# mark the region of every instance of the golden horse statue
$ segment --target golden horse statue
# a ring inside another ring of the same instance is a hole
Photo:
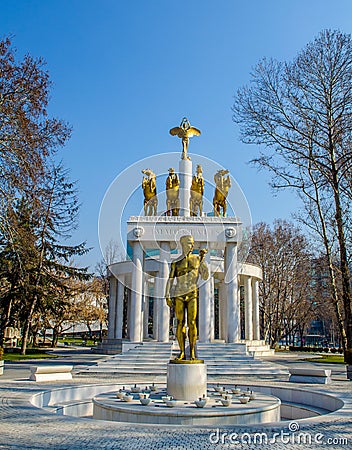
[[[154,172],[150,169],[143,169],[142,172],[145,176],[143,177],[142,186],[143,191],[144,195],[144,214],[147,216],[157,216],[157,207],[158,203],[156,185],[156,176]]]
[[[169,168],[169,174],[166,180],[166,198],[167,196],[166,202],[167,210],[166,215],[178,216],[179,214],[180,203],[179,196],[179,191],[180,181],[178,175],[174,173],[174,168]]]
[[[229,189],[231,186],[231,182],[229,174],[228,176],[229,170],[222,169],[217,172],[214,176],[214,180],[216,185],[215,190],[213,201],[214,211],[214,216],[221,216],[221,207],[222,209],[222,216],[225,217],[227,209],[227,197]],[[224,176],[227,175],[227,177]]]
[[[193,176],[190,191],[190,209],[192,217],[197,215],[199,209],[199,215],[202,216],[203,201],[204,185],[204,179],[202,173],[202,166],[198,163],[196,170],[196,174]]]
[[[186,160],[190,160],[187,154],[189,143],[189,138],[195,136],[199,136],[202,132],[200,130],[190,125],[189,120],[184,116],[179,127],[175,127],[169,130],[170,134],[178,137],[182,139],[182,145],[183,147],[181,159]]]

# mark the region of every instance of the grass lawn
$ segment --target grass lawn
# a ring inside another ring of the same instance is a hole
[[[62,344],[77,346],[84,346],[83,343],[83,339],[79,338],[72,338],[67,337],[63,338],[59,338],[58,342]],[[89,339],[85,340],[85,346],[91,346],[95,345],[100,341],[96,340],[95,342],[95,344],[93,339]]]
[[[304,359],[304,361],[308,361],[312,362],[321,363],[341,364],[345,364],[344,361],[344,357],[343,355],[339,355],[333,354],[335,355],[323,355],[322,357],[316,358],[312,358]]]
[[[71,337],[61,337],[58,342],[61,344],[70,345],[76,345],[86,347],[91,347],[98,344],[99,343],[99,339],[94,340],[92,339],[73,338]]]
[[[38,359],[57,358],[57,356],[52,354],[44,353],[46,352],[42,349],[27,349],[26,354],[27,355],[21,355],[19,349],[13,349],[13,351],[9,353],[4,353],[3,357],[4,361],[22,361],[29,360]]]

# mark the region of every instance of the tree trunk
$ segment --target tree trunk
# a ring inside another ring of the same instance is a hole
[[[25,356],[26,352],[28,341],[30,325],[31,321],[29,317],[30,316],[28,316],[25,321],[22,338],[21,350],[21,354]]]
[[[21,354],[25,356],[26,352],[28,341],[30,327],[32,318],[36,303],[37,303],[37,296],[35,296],[32,301],[31,305],[26,318],[23,330],[22,342],[21,349]]]
[[[93,335],[92,334],[92,331],[91,326],[89,321],[87,321],[86,324],[88,331],[89,336]]]
[[[335,216],[337,227],[340,258],[340,265],[342,280],[342,294],[345,316],[345,328],[347,345],[347,349],[352,349],[352,323],[351,300],[352,299],[351,290],[350,270],[349,268],[344,227],[342,209],[339,188],[339,183],[336,165],[334,149],[332,144],[330,149],[332,169],[332,185],[334,193],[335,211],[336,212]]]
[[[38,338],[38,330],[33,330],[32,328],[31,332],[32,331],[33,347],[37,347],[38,345],[37,336]]]
[[[345,318],[345,334],[347,342],[347,348],[352,350],[352,325],[351,302],[351,294],[350,275],[346,246],[345,238],[343,228],[341,213],[341,209],[340,204],[336,215],[336,219],[338,227],[338,238],[340,250],[340,259],[342,282],[342,296],[344,308]]]
[[[54,327],[53,330],[53,336],[51,346],[51,348],[55,348],[57,346],[59,335],[59,329],[56,327]]]
[[[322,209],[321,205],[321,201],[319,191],[317,184],[312,172],[311,164],[309,163],[308,167],[308,171],[309,175],[314,187],[315,197],[311,199],[315,202],[317,209],[321,226],[321,231],[326,254],[328,262],[328,267],[330,280],[331,296],[331,300],[334,307],[337,321],[341,337],[343,349],[345,350],[347,347],[347,341],[346,330],[345,326],[340,309],[339,301],[339,297],[337,287],[335,272],[327,231],[325,219]]]

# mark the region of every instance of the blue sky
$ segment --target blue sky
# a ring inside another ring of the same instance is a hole
[[[93,266],[101,257],[98,241],[98,219],[101,202],[109,185],[120,172],[141,159],[160,153],[180,151],[180,143],[167,132],[171,127],[179,125],[182,117],[187,116],[193,125],[201,129],[202,135],[191,140],[190,151],[214,160],[229,169],[247,198],[254,223],[261,221],[271,222],[276,218],[289,218],[299,205],[293,193],[281,193],[275,197],[268,186],[269,176],[249,166],[247,162],[257,154],[258,148],[239,143],[237,126],[232,122],[231,106],[234,94],[239,87],[249,81],[251,68],[264,56],[288,61],[324,28],[338,29],[350,34],[352,21],[352,1],[336,0],[333,4],[326,0],[254,0],[248,1],[222,0],[190,0],[186,1],[148,0],[52,0],[48,1],[14,0],[0,0],[0,26],[2,38],[11,34],[20,58],[25,53],[44,57],[53,83],[49,112],[69,122],[73,128],[73,136],[61,155],[73,178],[78,180],[82,205],[79,228],[73,237],[76,242],[84,240],[94,249],[80,262]]]

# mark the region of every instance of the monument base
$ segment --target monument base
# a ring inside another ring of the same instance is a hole
[[[167,368],[167,393],[176,400],[193,401],[207,395],[207,370],[205,364],[182,364],[168,363]]]

